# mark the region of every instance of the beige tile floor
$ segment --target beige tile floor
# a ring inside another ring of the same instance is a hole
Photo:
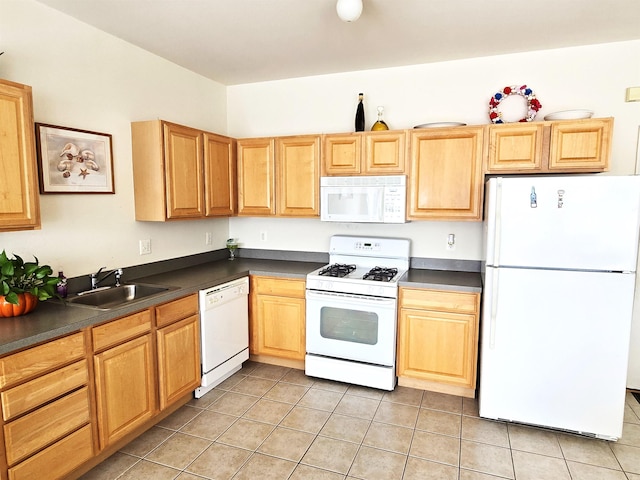
[[[615,443],[546,430],[479,419],[475,400],[401,387],[387,392],[306,377],[300,370],[246,362],[244,368],[202,398],[193,400],[82,477],[86,480],[124,479],[129,480],[199,479],[332,480],[364,479],[369,480],[495,480],[499,479],[536,480],[640,480],[640,405],[630,393],[627,397],[623,437]]]

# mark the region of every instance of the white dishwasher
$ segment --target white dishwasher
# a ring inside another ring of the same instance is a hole
[[[248,276],[212,288],[199,291],[199,298],[201,338],[202,378],[201,386],[195,390],[195,397],[200,398],[216,386],[241,368],[243,362],[249,358],[248,345],[249,341],[248,326],[248,297],[249,287]]]

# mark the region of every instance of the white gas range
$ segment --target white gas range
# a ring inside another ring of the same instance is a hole
[[[410,240],[397,238],[365,237],[337,235],[330,239],[330,264],[308,274],[306,285],[306,336],[307,354],[305,358],[305,371],[307,375],[393,391],[396,383],[395,360],[398,281],[409,268]]]

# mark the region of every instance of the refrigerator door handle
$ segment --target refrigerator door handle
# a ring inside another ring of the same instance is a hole
[[[496,183],[495,210],[494,208],[495,216],[493,248],[493,266],[500,266],[500,259],[501,227],[501,215],[502,207],[501,209],[502,197],[502,177],[498,177]]]
[[[499,269],[492,269],[491,301],[490,319],[489,326],[489,345],[491,349],[495,349],[495,344],[497,321],[498,292],[498,285]]]

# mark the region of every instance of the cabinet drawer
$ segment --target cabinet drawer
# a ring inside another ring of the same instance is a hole
[[[56,480],[60,479],[93,456],[93,446],[91,430],[91,426],[87,425],[35,455],[9,470],[9,480],[31,480],[36,478]]]
[[[80,332],[10,355],[0,359],[0,388],[7,387],[36,376],[83,357],[85,353],[84,333]]]
[[[90,421],[88,388],[85,387],[4,426],[7,460],[8,464],[12,465],[34,453],[41,448],[59,439]]]
[[[151,330],[151,316],[150,311],[147,310],[92,328],[93,338],[93,347],[95,352],[99,351],[122,342],[129,339],[134,338]]]
[[[304,298],[306,285],[304,280],[282,278],[266,277],[252,277],[253,282],[252,282],[255,293],[260,294]]]
[[[410,308],[427,309],[443,311],[453,311],[461,313],[475,313],[478,308],[478,303],[479,295],[475,293],[460,292],[420,289],[400,288],[400,308]]]
[[[29,382],[15,387],[0,394],[3,417],[5,421],[11,420],[15,417],[46,403],[88,383],[87,361],[83,360],[33,380]]]
[[[155,308],[156,314],[156,322],[158,328],[163,326],[198,313],[198,298],[197,293],[159,306]]]

